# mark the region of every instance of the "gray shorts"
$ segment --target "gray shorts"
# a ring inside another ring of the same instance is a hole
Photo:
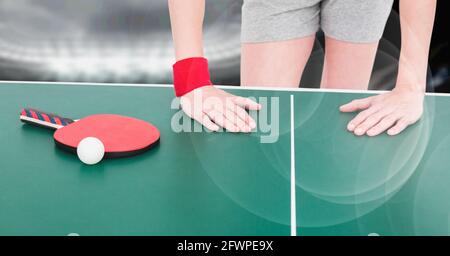
[[[320,29],[329,37],[339,40],[355,43],[372,43],[380,40],[393,5],[393,0],[244,0],[242,11],[242,42],[249,43],[279,41],[305,37],[313,35]]]

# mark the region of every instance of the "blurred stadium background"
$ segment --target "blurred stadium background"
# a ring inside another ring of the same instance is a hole
[[[167,6],[167,0],[0,0],[0,80],[37,81],[63,81],[125,83],[172,83],[171,66],[174,60]],[[207,2],[205,25],[205,53],[210,60],[213,77],[213,81],[217,84],[239,85],[240,33],[241,8],[242,0],[216,0]],[[390,89],[394,84],[400,44],[400,31],[397,2],[388,23],[378,54],[371,83],[371,89]],[[450,92],[447,28],[448,20],[444,1],[439,1],[430,59],[429,82],[428,91]],[[319,87],[323,56],[323,36],[319,35],[313,53],[302,81],[302,86]]]

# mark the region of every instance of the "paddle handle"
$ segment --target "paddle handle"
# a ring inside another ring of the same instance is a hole
[[[75,120],[68,118],[63,117],[53,114],[30,108],[26,108],[21,111],[20,115],[20,119],[22,122],[43,127],[55,130],[63,127],[75,122]]]

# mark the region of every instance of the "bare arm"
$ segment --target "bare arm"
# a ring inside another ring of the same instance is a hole
[[[258,110],[262,107],[252,100],[233,95],[226,92],[213,86],[204,86],[191,91],[180,97],[181,107],[186,114],[197,121],[210,130],[214,131],[218,131],[221,126],[232,132],[249,132],[256,127],[256,123],[244,109]],[[169,0],[169,9],[176,56],[177,61],[193,57],[203,57],[203,23],[205,11],[205,0]],[[205,103],[209,99],[209,105]]]
[[[172,32],[174,42],[176,55],[176,59],[179,60],[191,57],[203,57],[203,38],[202,34],[205,9],[205,0],[168,0]]]
[[[401,34],[402,42],[399,69],[397,81],[397,88],[408,89],[418,89],[425,92],[428,60],[430,44],[434,21],[437,2],[436,0],[416,0],[412,1],[408,0],[400,0],[400,7]]]
[[[348,125],[348,129],[358,135],[363,135],[376,136],[386,131],[390,135],[397,135],[405,129],[419,120],[423,113],[423,105],[424,95],[426,88],[426,81],[429,51],[437,1],[435,0],[400,0],[400,7],[401,35],[402,43],[399,64],[399,68],[396,86],[391,92],[363,99],[356,100],[348,104],[341,106],[341,111],[348,112],[361,111]]]

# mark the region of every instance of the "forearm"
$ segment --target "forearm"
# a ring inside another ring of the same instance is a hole
[[[399,68],[397,82],[397,87],[425,91],[429,51],[435,15],[436,5],[436,0],[400,0],[400,7],[401,35],[402,43],[399,64]]]
[[[203,39],[202,35],[203,29],[203,23],[205,8],[205,0],[168,0],[171,24],[176,56],[176,59],[179,60],[191,57],[199,57],[203,56]]]

